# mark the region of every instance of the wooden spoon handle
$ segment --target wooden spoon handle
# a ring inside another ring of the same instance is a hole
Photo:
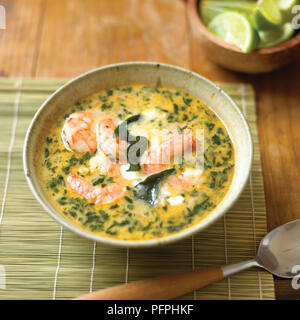
[[[223,275],[221,267],[211,267],[209,268],[203,269],[171,275],[152,278],[145,280],[137,281],[97,291],[77,297],[76,300],[153,300],[155,299],[162,300],[174,298],[203,287],[223,279]]]

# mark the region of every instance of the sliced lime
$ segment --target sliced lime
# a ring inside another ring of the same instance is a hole
[[[281,12],[283,20],[283,22],[291,22],[293,18],[292,8],[296,5],[300,3],[300,1],[298,0],[275,0],[276,3]]]
[[[200,3],[200,9],[199,7],[200,12],[200,16],[205,25],[207,25],[211,22],[214,17],[221,13],[223,13],[227,10],[221,7],[217,7],[205,6],[204,5],[201,1]]]
[[[258,30],[264,30],[271,29],[271,28],[279,26],[282,22],[282,18],[281,11],[273,0],[258,0],[257,5],[254,9],[251,17],[252,19],[253,26]]]
[[[229,43],[233,44],[239,48],[245,53],[249,52],[254,49],[257,43],[257,35],[254,29],[253,29],[249,20],[244,14],[233,11],[227,11],[216,16],[211,22],[208,26],[210,30],[225,41]]]
[[[256,4],[252,1],[228,1],[202,0],[204,1],[199,1],[199,9],[200,15],[203,21],[207,26],[213,18],[217,15],[226,11],[231,10],[242,12],[249,14],[251,13],[251,12],[254,8]]]
[[[274,46],[284,42],[290,39],[293,35],[295,31],[293,27],[292,23],[285,23],[285,24],[279,27],[264,31],[259,31],[258,33],[260,40],[260,44],[259,42],[258,48],[262,48]]]

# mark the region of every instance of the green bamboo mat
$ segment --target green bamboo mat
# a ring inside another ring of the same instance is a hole
[[[56,89],[63,84],[66,80],[28,80],[0,78],[0,255],[0,299],[68,299],[98,289],[148,277],[215,265],[235,262],[248,259],[254,256],[260,240],[266,232],[266,212],[256,122],[254,93],[250,85],[238,84],[219,84],[235,100],[249,121],[254,141],[254,162],[249,182],[238,202],[225,216],[203,232],[184,241],[161,248],[148,250],[142,250],[110,248],[83,238],[62,227],[43,210],[31,193],[24,176],[22,162],[22,152],[25,133],[34,114],[43,101]],[[274,299],[273,277],[264,270],[250,269],[221,282],[183,296],[181,299]]]

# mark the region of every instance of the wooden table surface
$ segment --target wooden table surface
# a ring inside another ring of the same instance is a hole
[[[6,30],[0,30],[0,76],[11,77],[73,77],[93,68],[116,62],[141,60],[163,62],[181,66],[193,70],[214,81],[245,82],[253,85],[256,92],[258,121],[269,230],[286,222],[300,218],[300,73],[300,60],[282,70],[266,75],[252,76],[242,75],[225,70],[213,64],[204,56],[191,35],[184,0],[63,0],[0,0],[0,4],[6,8]],[[278,299],[300,299],[300,291],[291,289],[291,280],[275,279],[276,295]]]

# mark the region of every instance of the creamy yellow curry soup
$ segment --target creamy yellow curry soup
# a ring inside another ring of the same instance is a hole
[[[125,240],[144,240],[165,237],[190,227],[206,217],[223,199],[230,185],[234,169],[234,152],[232,143],[224,125],[214,112],[197,98],[184,91],[169,87],[150,85],[131,85],[101,91],[77,102],[67,110],[65,116],[52,126],[42,148],[41,163],[41,173],[49,195],[58,210],[80,227],[106,237]]]

